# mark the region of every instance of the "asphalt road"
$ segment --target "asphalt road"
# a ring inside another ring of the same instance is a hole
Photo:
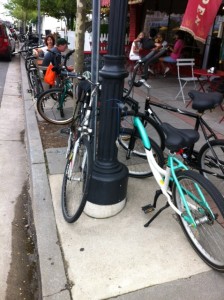
[[[10,62],[2,61],[4,60],[0,61],[0,103],[1,105],[3,91],[5,83],[6,74],[8,69],[9,63]]]

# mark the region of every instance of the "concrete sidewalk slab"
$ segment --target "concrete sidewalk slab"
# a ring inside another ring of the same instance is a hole
[[[192,276],[196,274],[203,273],[210,270],[192,249],[185,237],[174,214],[170,208],[165,211],[147,228],[143,226],[149,219],[151,215],[144,215],[140,207],[152,202],[156,186],[154,178],[140,180],[129,178],[127,199],[127,203],[123,211],[116,216],[106,219],[94,219],[83,214],[77,222],[73,224],[66,223],[62,216],[61,205],[61,188],[63,175],[49,175],[49,177],[55,216],[59,234],[70,280],[74,285],[71,290],[73,299],[106,299],[156,285]],[[165,203],[162,196],[158,207]]]

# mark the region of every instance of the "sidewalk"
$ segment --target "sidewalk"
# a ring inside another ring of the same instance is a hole
[[[142,227],[150,217],[142,213],[141,206],[151,202],[156,188],[154,178],[148,178],[140,181],[129,177],[127,203],[122,212],[115,216],[107,219],[95,219],[82,214],[77,223],[71,224],[66,223],[63,218],[60,205],[61,186],[65,163],[64,154],[64,148],[46,150],[46,161],[45,161],[36,120],[35,111],[30,95],[26,93],[27,83],[24,67],[21,62],[21,67],[23,82],[23,93],[25,108],[27,139],[30,161],[33,206],[40,263],[41,279],[43,298],[59,300],[76,299],[80,300],[95,299],[171,299],[195,299],[204,298],[212,300],[223,300],[224,288],[223,282],[224,275],[213,271],[195,254],[185,237],[178,223],[172,210],[168,208],[147,228]],[[149,81],[153,87],[152,95],[161,100],[183,108],[183,103],[181,99],[177,101],[172,100],[178,92],[177,79],[173,78],[162,78]],[[214,128],[222,134],[224,123],[218,124],[217,115],[215,120],[210,119]],[[171,113],[161,111],[161,118],[165,121],[173,121],[174,117]],[[190,127],[184,120],[175,117],[175,123],[180,127]],[[143,91],[138,89],[138,99],[143,103]],[[68,287],[72,288],[69,293]],[[220,112],[216,112],[221,117]]]

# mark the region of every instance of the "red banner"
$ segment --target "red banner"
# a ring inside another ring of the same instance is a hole
[[[193,35],[193,37],[197,40],[202,41],[200,42],[205,43],[206,40],[212,25],[215,19],[219,8],[222,2],[222,0],[188,0],[187,8],[183,17],[182,23],[180,27],[180,29],[188,32]]]

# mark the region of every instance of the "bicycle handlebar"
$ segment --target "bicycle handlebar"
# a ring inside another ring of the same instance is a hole
[[[28,47],[28,49],[20,50],[13,52],[14,55],[22,53],[25,53],[35,49],[44,47],[46,45],[36,45],[38,46]]]
[[[157,53],[157,52],[151,57],[148,58],[147,55],[137,61],[134,67],[133,74],[129,84],[129,88],[126,97],[128,97],[129,96],[131,92],[133,87],[139,87],[143,85],[148,89],[148,92],[151,88],[151,87],[146,81],[144,77],[146,76],[142,76],[142,79],[137,81],[135,81],[136,76],[139,69],[139,68],[147,62],[147,64],[153,63],[154,62],[162,55],[166,52],[168,48],[164,48]]]
[[[46,50],[56,56],[60,56],[64,59],[67,60],[75,51],[75,49],[71,50],[66,54],[65,55],[60,53],[51,51],[51,50],[48,49]]]

